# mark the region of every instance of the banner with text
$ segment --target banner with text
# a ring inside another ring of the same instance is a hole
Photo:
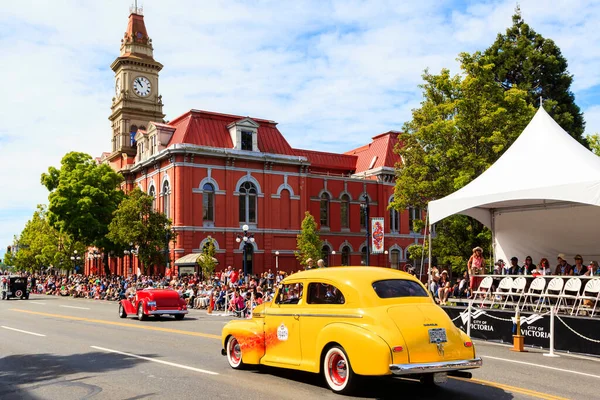
[[[371,218],[371,253],[374,254],[383,253],[384,249],[384,218]]]

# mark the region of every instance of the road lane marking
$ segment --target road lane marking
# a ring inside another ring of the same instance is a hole
[[[596,357],[586,356],[578,354],[568,353],[559,350],[555,350],[555,352],[560,354],[561,357],[566,357],[587,360],[598,362],[598,358]],[[502,343],[498,343],[482,340],[478,340],[474,339],[473,343],[477,345],[481,345],[486,346],[484,345],[498,346],[500,347],[511,348],[515,346],[512,344]],[[546,350],[541,347],[533,347],[527,346],[530,352],[535,353],[542,353]]]
[[[481,356],[490,359],[508,362],[526,365],[563,372],[566,372],[579,375],[596,378],[600,379],[599,375],[590,374],[566,369],[559,368],[538,364],[521,361],[512,360],[508,359],[490,356],[483,355]]]
[[[495,382],[473,378],[469,379],[468,378],[450,377],[451,378],[457,380],[479,384],[486,386],[493,387],[511,392],[512,393],[517,393],[545,400],[569,400],[569,399],[562,397],[536,391],[528,389],[506,385]]]
[[[60,307],[67,308],[79,309],[86,310],[90,310],[90,308],[84,307],[72,306],[64,305],[60,305]]]
[[[29,301],[28,303],[30,304],[45,305],[48,303],[37,301]]]
[[[196,368],[180,364],[170,362],[162,360],[137,355],[133,354],[105,348],[97,346],[89,346],[92,348],[103,351],[122,355],[135,358],[158,363],[170,366],[188,370],[211,375],[220,375],[216,372],[210,371]]]
[[[141,322],[138,324],[110,321],[63,315],[32,311],[20,309],[9,309],[12,311],[36,315],[46,316],[63,319],[80,321],[101,324],[126,327],[130,328],[163,332],[179,334],[220,340],[222,336],[212,334],[165,328],[145,325]]]
[[[9,327],[5,326],[1,326],[1,328],[14,331],[32,335],[36,336],[45,337],[46,335],[27,331]]]

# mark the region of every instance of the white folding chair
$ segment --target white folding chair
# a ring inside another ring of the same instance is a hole
[[[550,306],[555,306],[551,304],[551,299],[557,299],[561,296],[563,292],[564,282],[563,278],[556,277],[551,280],[546,289],[543,295],[539,304],[538,303],[539,309],[536,306],[536,311],[541,311],[545,306],[547,300]],[[556,294],[551,292],[557,292]]]
[[[514,296],[518,297],[518,300],[516,304],[518,308],[518,305],[522,297],[524,296],[525,289],[527,282],[527,278],[521,276],[513,280],[513,282],[511,290],[510,295],[506,296],[505,302],[502,309],[505,309],[509,298],[511,298],[513,304],[514,302]]]
[[[591,309],[591,317],[593,317],[597,305],[600,299],[600,278],[589,279],[585,286],[582,294],[578,298],[576,302],[579,301],[579,304],[577,308],[576,315],[579,315],[579,313],[582,308],[585,309],[589,307],[583,304],[584,300],[589,300],[594,303]]]
[[[528,307],[532,310],[535,310],[544,292],[546,285],[546,280],[542,277],[537,277],[531,283],[527,292],[523,297],[523,308]],[[521,299],[520,297],[516,307],[520,309],[520,303]],[[534,299],[537,300],[534,305]]]
[[[473,300],[476,300],[477,296],[478,295],[482,294],[484,295],[482,299],[481,306],[483,306],[485,299],[490,293],[490,289],[493,283],[493,278],[490,276],[486,276],[481,282],[478,288],[478,289],[473,292]]]
[[[580,292],[582,283],[580,278],[576,277],[573,277],[568,280],[563,289],[562,293],[559,298],[556,307],[557,312],[561,311],[561,306],[563,303],[565,308],[568,308],[567,300],[573,300],[573,305],[571,308],[571,313],[572,315],[575,308],[575,304]]]
[[[513,279],[510,277],[505,277],[501,280],[497,289],[493,292],[492,297],[492,302],[489,308],[493,308],[497,298],[501,302],[504,297],[508,298],[508,296],[511,292],[513,285]]]

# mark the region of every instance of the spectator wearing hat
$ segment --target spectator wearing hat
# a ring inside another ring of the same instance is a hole
[[[600,270],[598,266],[598,262],[596,261],[590,261],[589,266],[588,264],[587,271],[583,274],[586,276],[599,276],[600,274]]]
[[[437,294],[441,305],[445,305],[450,294],[452,290],[452,288],[450,284],[450,280],[448,276],[448,272],[445,270],[443,270],[440,276],[438,283],[438,292]]]
[[[314,262],[312,258],[308,258],[306,261],[307,266],[306,267],[307,270],[310,269],[314,268]]]
[[[467,265],[468,272],[470,279],[470,285],[471,291],[476,291],[484,277],[480,276],[484,274],[484,266],[483,249],[480,247],[473,248],[473,253],[469,259]]]
[[[573,273],[571,265],[567,264],[566,257],[564,253],[560,253],[557,257],[558,264],[555,270],[555,275],[559,276],[563,276],[572,275]]]
[[[519,275],[519,272],[523,270],[521,268],[518,264],[518,258],[515,256],[514,256],[510,259],[511,265],[508,270],[508,275]]]
[[[587,269],[583,264],[583,259],[581,255],[577,254],[574,258],[576,264],[572,266],[573,275],[577,276],[582,275],[586,273]]]
[[[494,268],[494,275],[502,275],[504,274],[505,266],[505,261],[504,263],[503,259],[500,259],[495,263]]]

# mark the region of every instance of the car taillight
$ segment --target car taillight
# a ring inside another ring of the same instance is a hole
[[[470,341],[466,341],[465,343],[464,341],[464,346],[468,348],[472,347],[473,345],[474,344]]]
[[[403,351],[403,347],[401,346],[396,346],[392,348],[393,352],[401,352]]]

